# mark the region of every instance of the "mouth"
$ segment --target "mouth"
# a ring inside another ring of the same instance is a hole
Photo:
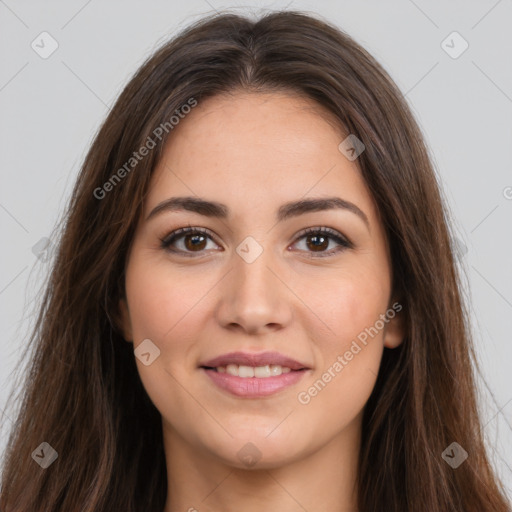
[[[277,352],[254,353],[244,352],[234,352],[222,355],[200,364],[199,369],[207,375],[212,383],[222,390],[238,397],[255,398],[271,395],[283,390],[297,383],[311,368],[300,362]]]

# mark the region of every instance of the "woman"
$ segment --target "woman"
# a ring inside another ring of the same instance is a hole
[[[53,270],[33,337],[35,352],[20,415],[11,436],[4,469],[0,507],[4,512],[46,511],[215,511],[242,510],[502,512],[511,509],[486,455],[476,403],[468,320],[461,298],[446,210],[420,131],[402,95],[381,66],[346,34],[322,21],[300,13],[278,12],[254,21],[228,13],[201,20],[158,50],[131,79],[106,119],[88,153],[73,192]]]

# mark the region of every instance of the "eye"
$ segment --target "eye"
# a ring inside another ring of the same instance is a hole
[[[173,231],[163,239],[161,239],[161,247],[166,250],[173,253],[180,253],[187,256],[191,256],[195,253],[199,253],[205,249],[208,238],[212,239],[212,235],[210,231],[204,228],[194,228],[189,226]],[[177,242],[183,242],[182,247],[177,248],[173,245]]]
[[[306,252],[309,252],[308,256],[313,258],[318,257],[327,257],[336,254],[349,248],[353,248],[353,244],[341,234],[334,230],[324,227],[318,227],[316,228],[309,228],[301,233],[299,236],[299,241],[305,239]],[[326,251],[331,241],[335,242],[338,246]]]
[[[338,253],[348,248],[353,248],[353,244],[341,234],[332,229],[324,227],[318,227],[316,228],[309,228],[300,233],[298,240],[294,245],[305,239],[305,252],[309,252],[309,257],[327,257]],[[208,238],[217,245],[211,232],[205,228],[201,228],[188,226],[174,231],[161,240],[161,247],[166,250],[173,253],[179,253],[186,256],[193,256],[193,253],[200,253],[207,249]],[[338,245],[327,251],[326,250],[332,241]]]

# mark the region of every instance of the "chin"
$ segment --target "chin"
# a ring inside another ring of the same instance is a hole
[[[221,459],[224,464],[241,469],[252,470],[277,468],[300,459],[303,451],[300,441],[289,436],[271,434],[268,438],[268,432],[272,432],[271,428],[264,431],[249,430],[243,437],[238,434],[235,438],[224,439],[220,442],[209,437],[207,443],[207,447],[214,457]]]

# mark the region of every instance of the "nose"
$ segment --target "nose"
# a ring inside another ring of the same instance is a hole
[[[271,249],[265,249],[254,261],[249,262],[235,252],[233,256],[232,268],[222,282],[219,292],[219,302],[217,310],[217,320],[222,327],[232,330],[254,335],[281,330],[290,323],[292,316],[292,302],[293,294],[286,283],[286,277],[284,270],[273,256]]]

